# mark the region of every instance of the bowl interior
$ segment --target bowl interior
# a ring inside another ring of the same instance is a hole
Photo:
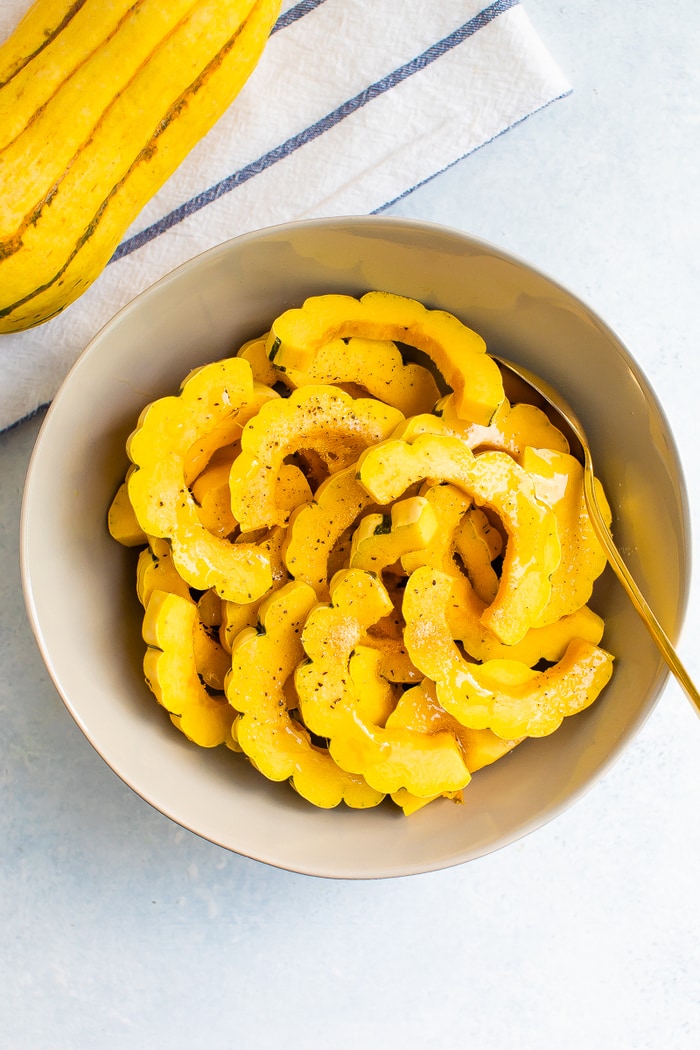
[[[290,870],[331,877],[387,877],[437,869],[481,856],[540,826],[574,801],[609,765],[649,713],[667,678],[665,667],[630,604],[607,572],[598,583],[593,604],[608,622],[603,644],[617,656],[614,679],[598,702],[547,739],[529,741],[472,780],[462,806],[439,801],[408,819],[388,804],[371,811],[320,811],[299,799],[288,786],[268,784],[238,754],[194,748],[174,729],[143,683],[139,608],[134,589],[135,554],[116,545],[106,530],[106,510],[127,465],[123,444],[144,404],[174,391],[191,367],[225,356],[245,340],[264,332],[275,315],[312,294],[339,291],[357,295],[374,288],[396,292],[451,311],[482,334],[491,350],[527,364],[562,389],[583,421],[613,509],[616,537],[648,598],[673,638],[679,631],[687,598],[688,536],[685,490],[669,425],[643,375],[617,338],[586,306],[554,282],[505,253],[455,231],[398,219],[369,217],[293,224],[242,237],[212,250],[171,274],[122,310],[84,351],[49,410],[32,458],[23,504],[22,561],[27,607],[47,667],[72,716],[107,763],[142,797],[180,824],[229,849]]]

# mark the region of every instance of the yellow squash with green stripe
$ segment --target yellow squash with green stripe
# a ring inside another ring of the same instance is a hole
[[[49,320],[84,292],[102,271],[136,215],[232,102],[257,63],[282,4],[278,0],[116,0],[37,0],[0,52],[0,333],[25,329]]]

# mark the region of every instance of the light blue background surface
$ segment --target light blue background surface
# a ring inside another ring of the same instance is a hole
[[[412,1050],[461,1046],[534,1050],[682,1050],[700,1045],[700,722],[673,681],[637,739],[605,778],[560,819],[500,853],[450,871],[384,882],[331,882],[285,873],[233,855],[182,830],[148,807],[113,775],[75,727],[48,679],[25,618],[18,568],[19,507],[26,466],[40,421],[31,421],[0,438],[1,669],[0,802],[0,1046],[13,1050],[82,1050],[128,1048],[310,1048]],[[521,255],[581,296],[616,330],[652,381],[674,429],[688,483],[692,520],[700,521],[700,321],[698,313],[700,218],[700,9],[694,0],[665,5],[646,0],[525,0],[532,21],[574,85],[574,94],[534,116],[405,199],[391,212],[451,224]],[[700,603],[696,569],[682,648],[688,668],[700,679]]]

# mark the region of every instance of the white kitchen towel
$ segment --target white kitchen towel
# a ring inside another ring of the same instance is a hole
[[[214,245],[242,233],[297,218],[376,213],[547,104],[569,92],[570,86],[536,33],[518,0],[438,0],[287,0],[261,60],[233,105],[143,210],[104,271],[82,297],[49,322],[24,332],[0,335],[0,430],[7,428],[49,402],[78,354],[108,319],[140,291],[183,262]],[[8,35],[28,8],[31,0],[4,0],[0,8],[0,39]]]

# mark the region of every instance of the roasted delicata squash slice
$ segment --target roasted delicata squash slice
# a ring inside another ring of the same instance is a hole
[[[472,773],[491,764],[511,751],[522,739],[508,740],[498,736],[489,729],[470,729],[464,726],[441,706],[437,699],[435,685],[430,679],[425,679],[403,693],[387,722],[387,728],[402,728],[422,732],[446,731],[452,733],[460,743],[468,769]]]
[[[246,360],[250,365],[254,379],[270,387],[274,387],[281,382],[289,389],[293,389],[293,385],[282,371],[276,368],[267,356],[267,337],[269,333],[265,333],[263,336],[252,339],[244,343],[237,351],[237,356]]]
[[[433,537],[438,527],[438,520],[428,499],[421,496],[412,496],[393,504],[388,514],[373,513],[363,517],[353,532],[349,562],[349,567],[362,569],[380,574],[412,551],[422,551]]]
[[[221,644],[216,630],[207,626],[202,620],[197,606],[197,618],[195,622],[193,646],[195,664],[199,676],[204,685],[218,693],[223,692],[227,673],[231,665],[230,655]]]
[[[479,662],[496,659],[513,659],[532,667],[543,662],[554,663],[561,659],[571,641],[577,638],[584,639],[594,645],[599,644],[603,636],[604,624],[601,618],[586,605],[549,625],[531,628],[521,640],[511,645],[504,644],[481,621],[486,606],[465,576],[450,574],[452,582],[445,609],[452,637],[461,643],[467,656]],[[447,586],[438,569],[414,574],[410,582],[414,598],[422,594],[425,601],[430,602],[432,595],[438,591],[444,596]]]
[[[402,638],[394,638],[369,631],[362,637],[362,646],[379,650],[380,656],[377,666],[378,674],[389,682],[407,684],[416,684],[423,676],[411,661]]]
[[[128,495],[138,521],[148,535],[168,539],[171,546],[171,556],[176,569],[189,585],[203,591],[213,586],[221,597],[235,601],[251,601],[265,593],[273,583],[269,556],[255,544],[237,544],[210,532],[201,522],[197,505],[189,489],[186,474],[187,457],[193,447],[206,446],[206,435],[238,425],[240,416],[258,403],[249,364],[233,357],[204,367],[190,374],[177,396],[165,397],[153,402],[145,409],[127,443],[127,451],[135,468],[128,476]]]
[[[487,605],[491,604],[497,595],[499,579],[493,563],[503,552],[503,538],[482,509],[472,506],[463,515],[453,533],[454,552],[458,557],[465,573],[479,598]]]
[[[349,466],[364,449],[388,436],[403,416],[399,411],[370,398],[356,399],[336,387],[320,385],[304,387],[292,393],[289,398],[268,402],[245,427],[241,439],[241,453],[233,463],[230,478],[232,511],[244,530],[286,524],[290,513],[275,500],[275,483],[285,459],[300,449],[312,448],[319,453],[330,474]]]
[[[221,618],[219,626],[219,641],[226,652],[231,653],[234,642],[239,632],[257,623],[260,608],[267,595],[263,595],[251,601],[241,603],[228,600],[221,600]],[[282,587],[287,581],[289,576],[282,558],[282,549],[285,538],[285,530],[277,527],[270,530],[264,530],[253,537],[240,536],[236,542],[254,542],[269,559],[272,573],[272,591]]]
[[[383,724],[393,708],[395,700],[394,691],[386,680],[373,673],[378,667],[380,655],[377,651],[362,647],[363,634],[383,617],[391,613],[393,605],[389,594],[376,576],[361,570],[342,570],[332,578],[330,590],[330,603],[318,603],[307,617],[302,634],[302,644],[308,659],[297,668],[295,680],[302,716],[309,729],[320,737],[330,738],[348,725],[348,711],[361,721],[367,720]],[[355,674],[351,673],[350,660],[355,660]]]
[[[351,337],[346,339],[334,339],[318,348],[308,371],[300,372],[289,368],[283,373],[291,384],[297,387],[312,384],[354,384],[370,395],[398,409],[406,416],[431,411],[440,398],[440,391],[431,371],[419,363],[404,362],[400,350],[392,340],[365,339]],[[270,368],[274,369],[274,362],[269,362]]]
[[[313,492],[307,478],[302,469],[294,464],[283,464],[280,470],[275,493],[275,501],[282,510],[290,514],[298,507],[305,505],[313,500]]]
[[[151,537],[148,545],[139,554],[136,573],[136,590],[138,598],[145,610],[153,592],[157,590],[177,594],[186,599],[191,597],[190,588],[177,571],[172,561],[169,542],[162,539]]]
[[[224,400],[220,406],[213,400],[213,408],[223,410],[214,425],[201,427],[195,440],[188,450],[184,458],[184,474],[187,485],[191,487],[209,465],[215,466],[227,462],[231,463],[240,452],[240,438],[245,425],[268,400],[276,399],[280,396],[271,388],[254,380],[250,398],[234,412],[226,412],[228,406]],[[190,382],[194,381],[199,372],[205,370],[205,377],[211,374],[217,366],[229,370],[229,361],[225,360],[193,370],[185,380],[182,389]],[[197,396],[202,402],[206,402],[206,395],[198,391]],[[225,387],[222,394],[225,400],[226,392]]]
[[[471,497],[462,490],[451,484],[423,484],[421,491],[432,511],[436,526],[428,541],[422,548],[416,547],[402,555],[401,566],[408,575],[421,565],[428,565],[455,573],[460,571],[455,556],[456,549],[455,534],[462,519],[472,505]]]
[[[359,570],[350,569],[337,574],[331,584],[331,605],[317,605],[308,615],[302,634],[302,643],[309,660],[297,669],[295,681],[305,724],[328,739],[330,753],[341,768],[360,774],[378,791],[391,793],[403,788],[415,796],[432,797],[443,792],[460,790],[469,782],[470,776],[456,738],[449,732],[419,732],[405,728],[389,729],[386,724],[395,706],[390,689],[379,673],[381,653],[359,644],[364,631],[386,613],[392,601],[376,575]],[[385,702],[388,709],[381,719],[371,712],[369,697],[375,697],[373,705],[380,712]]]
[[[423,676],[412,663],[407,653],[403,639],[404,622],[401,608],[406,577],[402,574],[398,575],[394,570],[401,570],[398,562],[388,568],[386,573],[382,576],[382,582],[393,604],[391,612],[381,618],[366,631],[362,638],[362,645],[380,650],[381,660],[379,664],[379,674],[391,682],[407,684],[415,684]],[[376,572],[375,568],[366,571]]]
[[[343,801],[352,808],[367,808],[377,805],[384,795],[370,787],[362,777],[340,769],[325,748],[312,740],[308,731],[291,713],[288,706],[288,682],[304,655],[301,642],[301,630],[309,612],[317,600],[312,588],[301,582],[290,582],[272,594],[261,606],[258,627],[243,630],[235,640],[226,687],[228,700],[239,714],[235,728],[237,742],[255,767],[271,781],[288,780],[301,796],[320,808],[333,808]]]
[[[422,434],[411,444],[399,439],[389,440],[371,448],[361,456],[358,465],[358,478],[378,504],[389,504],[413,483],[427,479],[448,481],[497,514],[508,536],[498,591],[494,600],[484,611],[482,620],[504,643],[512,644],[520,640],[540,615],[551,595],[550,576],[559,563],[561,553],[553,511],[537,500],[532,480],[508,453],[493,451],[475,456],[468,447],[456,438]]]
[[[231,728],[234,713],[223,694],[213,696],[200,678],[195,655],[195,636],[197,621],[197,608],[194,601],[172,593],[154,591],[150,597],[143,621],[143,637],[148,647],[144,659],[144,670],[147,683],[161,705],[170,713],[172,722],[193,742],[203,747],[214,747],[224,743],[232,746]]]
[[[585,605],[590,599],[595,581],[602,573],[607,563],[607,559],[591,524],[583,491],[583,466],[574,456],[548,449],[525,447],[520,461],[534,481],[536,495],[541,502],[551,507],[555,514],[562,552],[560,563],[551,576],[552,592],[547,605],[535,622],[539,626],[550,624]],[[601,483],[595,478],[596,495],[609,527],[612,517]]]
[[[148,537],[141,527],[136,516],[129,498],[127,481],[126,480],[119,485],[108,512],[108,528],[111,536],[124,546],[131,547],[142,546],[147,543]]]
[[[224,461],[208,465],[191,486],[191,490],[199,508],[199,517],[202,523],[210,532],[223,537],[228,537],[238,532],[239,524],[233,515],[231,508],[230,472],[234,457],[228,462]],[[307,480],[300,468],[292,464],[283,464],[280,470],[275,489],[275,499],[279,507],[289,512],[313,499],[312,493]]]
[[[449,437],[456,437],[462,440],[459,430],[444,420],[440,414],[432,413],[423,413],[408,417],[398,424],[391,436],[396,439],[400,439],[409,443],[426,434]]]
[[[332,340],[356,336],[367,339],[391,340],[404,343],[426,352],[453,391],[458,413],[466,418],[487,425],[505,396],[500,372],[493,359],[487,356],[483,339],[451,314],[440,310],[430,310],[415,300],[387,292],[371,291],[358,299],[344,295],[329,294],[308,298],[301,307],[286,311],[273,321],[267,344],[268,357],[279,368],[308,373],[320,348]]]
[[[329,595],[329,561],[336,546],[343,536],[366,510],[373,506],[373,502],[367,491],[356,479],[356,468],[354,464],[349,467],[331,475],[317,489],[312,502],[297,509],[289,519],[286,542],[283,554],[285,564],[290,575],[311,585],[321,600],[327,600]]]
[[[208,531],[223,538],[233,536],[238,531],[238,524],[231,511],[230,498],[229,477],[231,466],[237,451],[230,458],[221,460],[216,463],[209,463],[190,486],[192,494],[198,506],[198,514],[201,522]]]
[[[230,654],[238,634],[247,628],[255,626],[258,620],[259,609],[266,597],[263,596],[250,603],[238,603],[222,600],[222,619],[219,629],[219,640],[223,648]]]
[[[487,426],[462,418],[453,394],[449,394],[437,403],[434,410],[448,429],[467,443],[472,449],[505,451],[516,457],[520,456],[526,446],[548,448],[562,452],[569,452],[569,444],[562,432],[554,425],[543,410],[529,403],[519,402],[512,404],[507,400],[502,401]]]
[[[453,584],[451,576],[419,568],[408,581],[403,603],[405,623],[404,639],[412,661],[435,685],[438,702],[462,724],[473,729],[489,729],[504,739],[549,735],[557,729],[565,717],[578,713],[593,703],[611,676],[613,660],[609,653],[583,639],[573,638],[559,662],[543,671],[533,670],[520,660],[495,659],[479,664],[466,660],[454,640],[447,611]],[[424,586],[427,573],[429,586]],[[426,602],[428,591],[432,600]]]

